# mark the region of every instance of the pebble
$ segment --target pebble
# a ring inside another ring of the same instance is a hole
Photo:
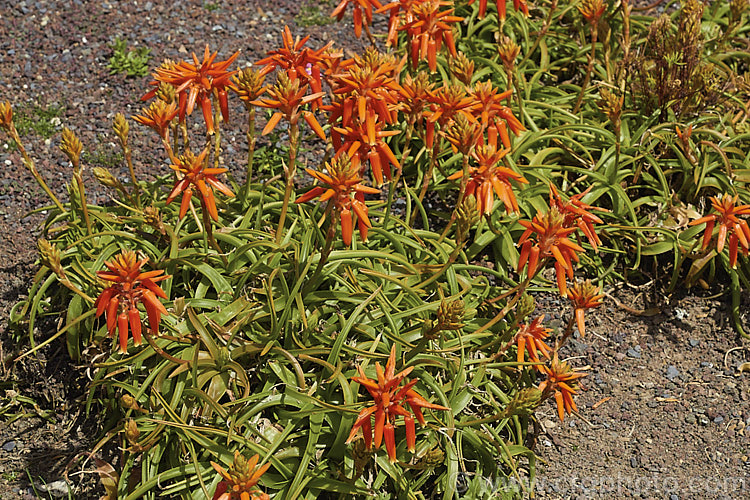
[[[10,452],[14,450],[16,446],[16,442],[12,440],[10,440],[3,444],[2,449],[7,452]]]
[[[633,348],[629,348],[627,351],[627,356],[633,358],[640,359],[641,357],[642,348],[638,345]]]
[[[689,413],[685,415],[685,422],[692,425],[696,423],[696,417],[693,413]]]
[[[691,347],[697,347],[700,343],[700,341],[696,339],[689,339],[689,343]]]
[[[676,378],[680,376],[680,373],[678,369],[673,365],[669,365],[667,368],[666,373],[666,378],[667,378],[671,381]]]
[[[63,480],[59,480],[50,483],[37,486],[37,489],[43,492],[48,493],[52,496],[58,498],[69,497],[71,493],[68,483]]]
[[[669,500],[679,500],[679,497],[675,494],[671,494],[669,498]]]

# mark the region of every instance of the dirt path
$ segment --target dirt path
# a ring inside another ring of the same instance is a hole
[[[578,400],[581,418],[569,417],[561,426],[550,403],[540,409],[536,451],[546,464],[539,466],[538,498],[750,498],[750,403],[750,373],[740,374],[737,366],[750,359],[749,342],[740,342],[728,324],[726,304],[692,295],[673,301],[654,317],[637,316],[608,302],[607,309],[591,317],[588,337],[575,340],[567,354],[579,358],[577,365],[589,364],[592,371]],[[336,39],[337,46],[357,49],[362,43],[352,37],[350,24],[298,27],[296,21],[321,19],[332,7],[323,1],[322,10],[291,0],[253,0],[246,2],[188,0],[162,1],[43,1],[3,2],[0,11],[0,100],[9,100],[30,122],[26,145],[53,189],[62,197],[71,172],[58,149],[60,122],[78,132],[89,154],[89,165],[105,165],[122,178],[127,172],[117,158],[110,126],[115,111],[134,115],[149,77],[133,78],[109,74],[108,63],[115,38],[126,40],[129,46],[151,48],[153,66],[165,57],[178,58],[203,49],[205,42],[225,56],[242,49],[241,61],[255,61],[280,42],[280,30],[288,23],[295,33],[310,33],[312,47]],[[43,350],[38,358],[0,367],[0,409],[6,414],[44,414],[47,418],[22,418],[0,429],[0,498],[34,498],[29,477],[37,489],[59,480],[72,458],[94,446],[96,422],[72,408],[85,391],[85,367],[72,366],[60,347]],[[20,162],[18,154],[0,142],[0,310],[6,319],[15,301],[25,293],[34,275],[35,243],[43,215],[26,215],[47,201]],[[163,159],[151,143],[135,142],[138,175],[163,167]],[[96,497],[96,476],[92,472],[71,476],[82,499]],[[0,325],[0,360],[12,350],[23,335],[8,331],[4,320]],[[634,294],[617,294],[632,307],[643,307]],[[558,305],[549,300],[542,309],[553,317]],[[243,155],[239,139],[235,151]],[[106,196],[94,190],[93,197]]]

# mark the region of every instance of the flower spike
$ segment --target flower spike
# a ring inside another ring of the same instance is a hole
[[[167,299],[166,294],[156,283],[170,277],[163,274],[162,270],[141,272],[142,267],[149,259],[137,260],[136,252],[124,250],[111,261],[104,263],[109,271],[97,271],[97,277],[114,284],[104,289],[95,302],[96,318],[106,312],[106,320],[109,336],[112,337],[116,327],[119,334],[119,347],[121,353],[127,353],[128,327],[132,333],[135,346],[142,343],[142,334],[140,314],[137,308],[137,303],[142,303],[146,309],[150,330],[153,335],[158,335],[158,329],[162,313],[167,315],[167,310],[157,298]]]
[[[269,495],[256,488],[257,483],[270,466],[270,462],[256,468],[259,461],[259,456],[257,453],[248,460],[236,449],[234,456],[234,461],[228,471],[218,464],[214,462],[210,462],[212,466],[223,479],[219,484],[213,497],[213,500],[269,500]]]
[[[601,292],[601,288],[592,284],[589,279],[584,281],[577,281],[573,286],[568,289],[568,298],[572,301],[574,309],[574,314],[581,337],[585,337],[585,332],[584,313],[586,309],[590,309],[601,306],[604,296]]]
[[[390,462],[396,462],[395,421],[397,416],[402,416],[405,422],[407,445],[410,452],[415,452],[416,436],[414,417],[424,426],[426,423],[421,409],[430,409],[448,411],[450,408],[428,402],[413,389],[416,379],[399,386],[413,369],[413,365],[395,374],[396,351],[393,345],[384,372],[379,362],[375,364],[377,380],[368,379],[360,366],[358,368],[360,376],[351,379],[364,387],[374,399],[374,405],[361,410],[346,442],[349,443],[353,441],[361,428],[367,449],[371,449],[374,435],[374,447],[379,448],[384,440]],[[404,408],[404,403],[409,406],[414,416]]]
[[[702,247],[706,251],[713,239],[713,231],[718,222],[719,230],[716,239],[716,252],[721,254],[728,240],[729,246],[729,263],[732,268],[736,267],[738,251],[740,248],[743,255],[747,256],[750,249],[750,228],[746,219],[739,216],[750,215],[750,205],[738,205],[739,195],[732,196],[725,193],[722,198],[711,197],[711,203],[716,213],[705,216],[691,222],[690,226],[706,223]]]
[[[572,368],[569,363],[560,361],[556,351],[549,366],[541,366],[540,371],[548,378],[539,384],[539,390],[542,391],[542,400],[554,395],[557,407],[558,417],[562,423],[565,413],[578,412],[577,407],[573,399],[573,395],[577,394],[578,379],[587,375]]]

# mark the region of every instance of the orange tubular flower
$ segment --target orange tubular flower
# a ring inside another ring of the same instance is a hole
[[[233,197],[234,193],[224,184],[216,179],[216,175],[226,172],[227,168],[208,168],[204,162],[209,148],[205,148],[197,158],[191,151],[187,151],[185,155],[178,156],[176,164],[172,164],[171,168],[181,173],[182,177],[177,180],[166,201],[167,205],[172,202],[178,194],[182,193],[182,197],[179,215],[180,218],[184,217],[195,189],[203,207],[214,221],[218,221],[218,213],[212,187],[217,189],[227,196]]]
[[[435,71],[437,66],[436,55],[444,43],[453,57],[457,56],[452,30],[450,23],[456,23],[462,21],[463,17],[453,16],[453,8],[443,11],[439,11],[440,7],[452,5],[452,2],[440,0],[426,0],[422,2],[413,4],[412,11],[413,19],[397,29],[406,31],[410,41],[410,50],[413,68],[416,68],[420,59],[426,59],[431,72]]]
[[[506,18],[506,0],[497,0],[495,1],[499,19],[503,22]],[[528,5],[526,0],[513,0],[513,4],[516,11],[520,10],[527,18],[529,14]],[[485,16],[487,4],[487,0],[479,0],[479,11],[478,16],[480,20]],[[476,0],[470,0],[468,5],[472,5]]]
[[[582,337],[585,336],[585,330],[584,313],[586,309],[598,307],[603,303],[604,294],[601,293],[601,288],[592,284],[589,279],[584,281],[577,281],[568,291],[568,298],[573,302],[574,312],[578,329]]]
[[[357,121],[348,126],[333,128],[332,140],[337,156],[347,155],[352,158],[352,163],[358,167],[368,162],[372,170],[373,176],[378,185],[382,184],[384,179],[391,180],[391,165],[398,169],[400,165],[394,154],[383,138],[398,135],[401,131],[384,131],[382,122],[371,120],[364,123]]]
[[[500,136],[503,144],[507,148],[511,147],[507,130],[508,128],[517,136],[526,129],[522,123],[513,114],[512,110],[508,107],[502,104],[503,100],[509,99],[512,94],[512,89],[498,94],[498,89],[494,88],[491,82],[487,82],[477,83],[471,93],[473,100],[473,104],[471,110],[475,117],[479,119],[482,124],[483,129],[489,129],[489,132]]]
[[[718,221],[719,229],[716,244],[716,253],[722,253],[728,237],[729,248],[729,261],[732,268],[736,267],[738,249],[741,248],[742,254],[747,257],[750,246],[750,229],[746,220],[738,217],[750,214],[750,205],[738,205],[739,195],[732,196],[724,193],[723,198],[711,197],[711,203],[716,213],[705,216],[691,222],[690,226],[706,223],[702,248],[707,249],[712,241],[714,229]]]
[[[540,371],[548,377],[539,386],[539,390],[542,391],[542,400],[554,394],[556,402],[559,420],[563,421],[565,413],[571,414],[573,411],[577,412],[578,410],[572,396],[577,394],[578,379],[587,375],[571,368],[568,362],[559,362],[557,351],[555,352],[552,360],[550,366],[541,366]]]
[[[340,118],[343,125],[348,127],[355,119],[370,128],[370,121],[381,120],[389,124],[393,123],[397,116],[396,110],[400,88],[394,77],[400,70],[401,65],[397,64],[393,56],[382,54],[370,47],[363,55],[348,61],[344,70],[332,76],[331,81],[334,95],[342,97],[331,105],[324,108],[330,111],[329,123],[333,123]]]
[[[356,37],[361,37],[363,21],[363,13],[364,15],[364,25],[369,26],[372,22],[373,9],[380,9],[383,5],[377,0],[342,0],[331,14],[330,17],[335,18],[340,22],[345,14],[346,9],[349,5],[353,5],[353,18]]]
[[[540,259],[554,257],[558,288],[561,295],[567,296],[566,273],[569,279],[573,279],[573,269],[571,261],[580,261],[577,252],[583,252],[583,248],[568,239],[569,235],[575,231],[577,227],[564,227],[564,217],[553,205],[547,213],[538,212],[532,221],[518,221],[526,230],[522,235],[518,243],[521,247],[519,258],[518,272],[520,273],[528,264],[528,275],[533,276],[536,272]]]
[[[282,36],[283,42],[283,48],[269,51],[266,57],[254,64],[265,66],[261,72],[265,74],[269,73],[276,68],[283,68],[291,80],[300,80],[309,86],[313,93],[322,93],[321,70],[325,65],[327,59],[336,57],[336,54],[332,54],[329,50],[333,42],[329,43],[321,49],[315,50],[304,47],[310,36],[294,39],[288,26],[285,26]],[[314,109],[321,103],[320,98],[323,94],[315,98]]]
[[[319,123],[311,112],[301,110],[302,106],[320,98],[324,93],[320,92],[315,94],[305,95],[307,91],[307,84],[300,85],[300,80],[291,78],[287,73],[279,73],[276,85],[266,92],[270,97],[254,101],[250,104],[258,106],[277,110],[269,120],[262,132],[263,136],[270,133],[283,117],[291,124],[296,124],[301,116],[321,139],[325,140],[325,134]]]
[[[358,227],[362,240],[366,242],[368,229],[371,225],[368,216],[368,209],[364,202],[364,193],[377,194],[381,190],[362,185],[358,166],[352,163],[349,157],[344,154],[325,165],[328,175],[311,169],[305,169],[309,174],[326,186],[317,186],[298,198],[295,203],[303,203],[319,197],[321,201],[331,200],[340,219],[343,240],[346,246],[351,245],[352,238],[353,214],[357,215]]]
[[[477,207],[481,215],[490,215],[494,204],[494,193],[498,196],[503,203],[507,212],[519,212],[518,204],[512,189],[511,180],[521,183],[529,183],[523,176],[508,168],[500,165],[502,158],[508,153],[508,149],[497,150],[494,143],[477,147],[471,154],[472,158],[478,163],[478,167],[469,167],[469,173],[471,177],[467,185],[465,196],[474,195],[477,201]],[[464,172],[458,171],[447,178],[452,180],[460,178]]]
[[[397,44],[397,33],[402,24],[411,22],[414,18],[413,11],[414,6],[423,2],[425,0],[395,0],[378,9],[376,12],[379,13],[389,12],[388,33],[386,39],[386,47]]]
[[[528,352],[529,359],[535,362],[539,362],[538,351],[545,358],[550,359],[551,348],[543,341],[550,335],[551,329],[543,326],[544,315],[540,315],[529,324],[522,324],[515,336],[514,340],[517,345],[517,362],[520,363],[524,362],[524,351]]]
[[[159,99],[152,103],[148,108],[144,109],[143,115],[132,116],[132,119],[156,131],[162,139],[166,139],[169,129],[170,123],[178,113],[177,105],[173,102],[167,103]]]
[[[416,437],[414,418],[403,406],[405,402],[421,425],[426,425],[422,412],[422,408],[447,411],[451,408],[430,403],[412,389],[417,382],[416,379],[399,386],[403,380],[414,369],[412,365],[395,375],[395,362],[396,354],[394,345],[391,350],[389,358],[384,373],[380,364],[376,362],[377,381],[367,378],[362,368],[358,367],[360,377],[352,377],[352,380],[364,386],[373,398],[375,404],[360,411],[346,443],[353,441],[361,428],[367,449],[371,449],[373,442],[373,434],[375,448],[379,448],[384,440],[390,461],[395,463],[396,459],[395,427],[394,423],[397,416],[404,417],[408,450],[413,453],[415,451]],[[374,417],[374,430],[372,423]]]
[[[270,462],[261,466],[256,469],[259,459],[259,454],[255,455],[248,460],[238,451],[235,451],[233,464],[228,471],[215,462],[210,462],[212,466],[223,479],[218,485],[212,500],[269,500],[269,495],[261,491],[255,487],[263,474],[267,471],[270,466]]]
[[[211,99],[212,93],[216,91],[222,116],[224,121],[228,120],[227,88],[230,84],[229,79],[235,72],[226,71],[240,53],[236,52],[225,61],[214,62],[218,52],[211,54],[208,45],[206,45],[203,60],[199,61],[196,55],[192,53],[193,63],[183,61],[173,65],[163,65],[153,73],[156,82],[168,83],[174,86],[179,96],[179,120],[184,123],[185,116],[191,114],[196,103],[200,104],[208,132],[213,134],[214,128]],[[142,100],[146,100],[156,95],[158,88],[143,95]]]
[[[106,311],[106,320],[109,336],[113,336],[116,326],[119,334],[119,347],[121,353],[127,353],[128,327],[129,325],[136,346],[142,343],[140,314],[137,308],[137,303],[142,303],[146,310],[150,329],[153,335],[157,335],[161,314],[167,314],[167,310],[156,297],[167,298],[166,294],[156,283],[170,277],[162,275],[164,270],[141,272],[141,268],[148,261],[147,257],[139,261],[134,251],[124,250],[111,261],[103,263],[110,271],[97,271],[97,277],[114,283],[102,291],[95,303],[97,318]]]
[[[567,202],[563,201],[554,185],[550,184],[550,207],[555,207],[565,218],[563,224],[564,227],[568,227],[577,226],[584,234],[595,251],[598,251],[598,246],[602,243],[595,231],[593,224],[603,222],[600,218],[588,211],[590,210],[596,210],[604,212],[609,212],[609,210],[592,206],[580,201],[591,190],[593,186],[591,186],[581,193],[570,197]]]

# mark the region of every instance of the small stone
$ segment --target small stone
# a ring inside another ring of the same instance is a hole
[[[685,417],[685,422],[689,424],[694,425],[696,422],[696,418],[694,414],[692,413],[688,413]]]
[[[691,347],[697,347],[700,343],[700,341],[696,339],[689,339],[689,343]]]
[[[637,456],[634,456],[630,458],[630,466],[633,468],[638,468],[639,466],[639,461]]]
[[[41,491],[48,493],[52,496],[59,498],[69,497],[71,493],[70,488],[67,482],[63,480],[59,480],[51,483],[39,485],[37,488]]]
[[[679,500],[679,499],[678,495],[674,494],[671,494],[669,498],[669,500]]]
[[[3,444],[2,449],[7,452],[10,452],[14,450],[16,446],[16,442],[12,440],[10,440]]]
[[[627,356],[632,358],[639,359],[641,358],[641,352],[640,346],[636,346],[636,348],[629,348],[627,351]]]
[[[618,353],[615,354],[615,359],[619,361],[621,361],[625,359],[626,355],[623,353],[618,352]]]
[[[724,421],[724,417],[722,416],[716,416],[713,420],[713,422],[719,424],[717,423],[722,423]]]
[[[669,365],[667,368],[666,373],[666,378],[667,378],[671,381],[680,376],[680,373],[678,369],[673,365]]]

